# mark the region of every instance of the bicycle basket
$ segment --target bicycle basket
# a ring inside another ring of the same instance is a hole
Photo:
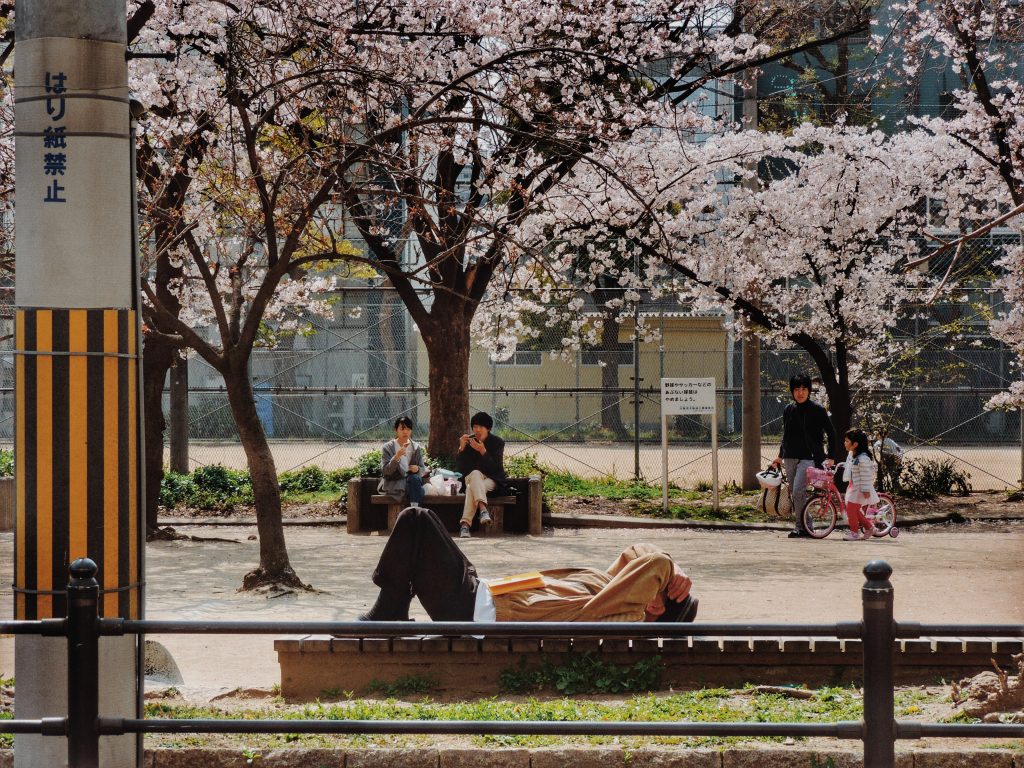
[[[811,467],[806,470],[806,482],[809,487],[821,490],[827,488],[833,476],[830,470]]]

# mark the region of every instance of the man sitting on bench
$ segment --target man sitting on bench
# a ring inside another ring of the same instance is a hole
[[[506,479],[503,463],[504,441],[491,433],[494,419],[486,412],[478,412],[471,417],[471,434],[461,435],[454,468],[464,476],[466,498],[460,526],[460,538],[470,538],[470,528],[478,511],[481,526],[491,525],[492,518],[487,507],[487,492],[496,490],[498,483]]]
[[[544,584],[495,596],[478,577],[476,569],[451,538],[433,511],[409,506],[400,513],[371,579],[381,590],[373,607],[358,618],[363,621],[408,621],[411,599],[417,597],[433,621],[694,621],[699,601],[690,595],[692,581],[666,554],[648,544],[636,544],[626,548],[606,571],[590,568],[562,568],[540,571]]]

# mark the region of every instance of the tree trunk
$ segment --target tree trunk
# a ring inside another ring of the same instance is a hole
[[[429,324],[420,324],[420,331],[427,351],[429,368],[428,381],[430,396],[430,424],[428,452],[433,457],[455,457],[460,436],[469,430],[469,382],[470,318],[455,310],[443,316],[431,317]]]
[[[806,334],[799,334],[791,339],[809,354],[819,371],[822,383],[828,396],[831,420],[837,436],[837,451],[841,451],[843,434],[851,427],[853,408],[849,377],[847,350],[845,344],[837,343],[834,353],[834,361],[819,344]]]
[[[601,400],[601,427],[612,432],[616,440],[625,440],[628,436],[622,420],[619,369],[621,351],[619,345],[619,324],[610,317],[605,317],[601,332],[601,350],[599,354],[602,393]]]
[[[173,346],[158,338],[146,336],[143,345],[143,403],[145,430],[144,436],[145,466],[145,514],[147,539],[154,537],[158,531],[158,517],[159,495],[163,472],[164,432],[166,426],[162,408],[162,396],[167,376],[176,352]]]
[[[300,580],[290,565],[283,529],[280,492],[274,459],[256,409],[254,394],[248,371],[247,360],[242,359],[228,365],[223,372],[229,402],[242,446],[245,452],[252,483],[260,549],[260,562],[258,567],[243,577],[243,589],[250,589],[267,584],[279,584],[308,589]]]
[[[834,380],[830,383],[826,382],[825,386],[829,397],[829,405],[831,420],[837,436],[837,442],[841,447],[843,435],[852,427],[853,411],[849,387],[838,381]]]
[[[828,396],[830,417],[837,436],[837,451],[841,451],[843,434],[851,428],[853,414],[852,399],[848,381],[843,375],[836,376],[836,370],[831,367],[822,371],[822,382]]]

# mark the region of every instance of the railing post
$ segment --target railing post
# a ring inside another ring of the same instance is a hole
[[[895,768],[895,755],[896,724],[894,713],[894,657],[895,627],[893,617],[894,592],[889,578],[892,573],[891,565],[881,560],[868,562],[863,571],[867,579],[862,589],[863,621],[864,732],[863,737],[864,768]]]
[[[99,589],[96,579],[97,565],[90,558],[76,559],[69,568],[71,576],[67,586],[68,626],[68,768],[99,768],[98,704],[99,700],[99,629],[97,612]]]

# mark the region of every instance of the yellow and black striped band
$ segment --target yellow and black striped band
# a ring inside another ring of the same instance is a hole
[[[39,619],[65,616],[68,566],[75,559],[88,556],[99,564],[100,610],[103,617],[138,618],[140,602],[141,522],[138,390],[138,342],[135,311],[123,309],[24,309],[16,310],[15,384],[16,404],[15,451],[16,525],[15,560],[15,619]]]

